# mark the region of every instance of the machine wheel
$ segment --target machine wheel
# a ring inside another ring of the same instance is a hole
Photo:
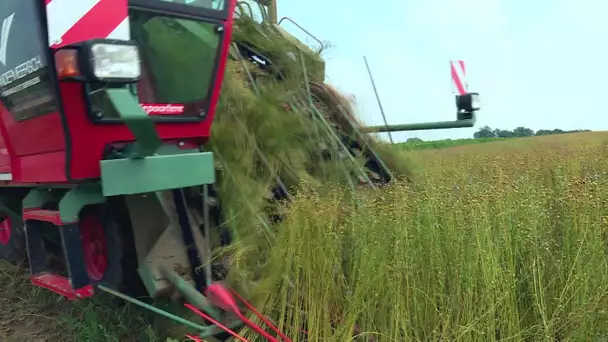
[[[131,294],[138,294],[143,286],[137,272],[137,259],[130,225],[126,226],[123,214],[115,203],[86,207],[82,210],[80,218],[80,227],[85,266],[88,274],[93,283],[100,283],[121,292]]]
[[[0,211],[0,260],[4,260],[14,264],[19,264],[27,261],[27,252],[22,218],[8,212]],[[12,205],[6,200],[5,205],[14,213],[21,213],[21,207],[16,205]]]

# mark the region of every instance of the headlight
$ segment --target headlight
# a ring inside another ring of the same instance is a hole
[[[472,93],[471,96],[471,109],[472,107],[473,111],[477,111],[479,110],[481,106],[480,97],[478,93]]]
[[[101,80],[135,80],[140,77],[141,71],[139,53],[137,47],[133,45],[119,45],[107,43],[97,43],[90,46],[91,56],[91,66],[92,72],[96,79]]]
[[[456,96],[456,104],[458,111],[470,112],[474,112],[480,110],[480,98],[478,93],[467,93],[465,94]]]
[[[132,84],[137,82],[141,74],[140,58],[138,49],[134,42],[109,39],[95,39],[78,43],[63,47],[55,52],[55,63],[58,77],[63,80],[70,80],[82,82],[120,84]]]

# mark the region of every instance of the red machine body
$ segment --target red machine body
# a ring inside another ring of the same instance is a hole
[[[13,13],[3,20],[0,47],[0,58],[4,48],[5,55],[0,83],[3,100],[0,105],[0,181],[5,185],[20,185],[40,183],[65,183],[100,177],[99,162],[102,158],[104,150],[109,144],[134,141],[134,136],[124,123],[98,123],[90,119],[90,106],[83,83],[58,80],[56,76],[55,53],[59,48],[92,39],[105,38],[130,40],[129,9],[138,6],[150,6],[178,16],[184,15],[186,5],[168,4],[160,0],[145,1],[109,0],[6,0],[0,6],[0,13]],[[206,19],[221,27],[222,34],[211,88],[206,103],[206,115],[199,120],[185,122],[179,121],[179,115],[159,115],[164,118],[155,124],[157,132],[161,139],[168,142],[202,143],[208,138],[218,100],[232,34],[232,15],[236,1],[230,0],[222,10]],[[5,93],[11,95],[11,90],[33,80],[39,80],[35,90],[17,99],[20,104],[7,105]],[[15,108],[37,106],[36,111],[20,117],[15,112]],[[137,86],[140,94],[146,91],[142,88],[146,71],[144,66],[142,78]],[[31,73],[21,77],[17,74],[28,68]],[[42,105],[28,105],[38,102]],[[201,12],[202,17],[208,12]]]

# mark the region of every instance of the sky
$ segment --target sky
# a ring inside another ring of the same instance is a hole
[[[360,118],[367,125],[383,125],[383,120],[365,66],[363,55],[368,59],[389,124],[454,120],[456,111],[449,70],[449,60],[462,59],[466,62],[469,90],[480,93],[482,108],[475,128],[393,133],[393,139],[399,142],[415,136],[424,140],[470,138],[479,127],[487,125],[493,128],[512,129],[520,125],[534,129],[577,129],[608,130],[607,86],[608,74],[608,2],[596,0],[428,0],[421,1],[391,0],[364,1],[360,0],[279,0],[279,17],[289,16],[319,38],[332,44],[322,55],[327,63],[327,82],[355,98]],[[284,23],[284,28],[297,37],[313,44],[292,25]]]

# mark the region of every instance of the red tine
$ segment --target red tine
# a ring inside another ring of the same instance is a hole
[[[227,332],[233,336],[237,339],[243,342],[250,342],[250,341],[241,336],[229,328],[223,325],[211,317],[207,315],[192,305],[187,303],[183,305],[201,317],[208,320],[212,323],[216,325],[223,330]]]

